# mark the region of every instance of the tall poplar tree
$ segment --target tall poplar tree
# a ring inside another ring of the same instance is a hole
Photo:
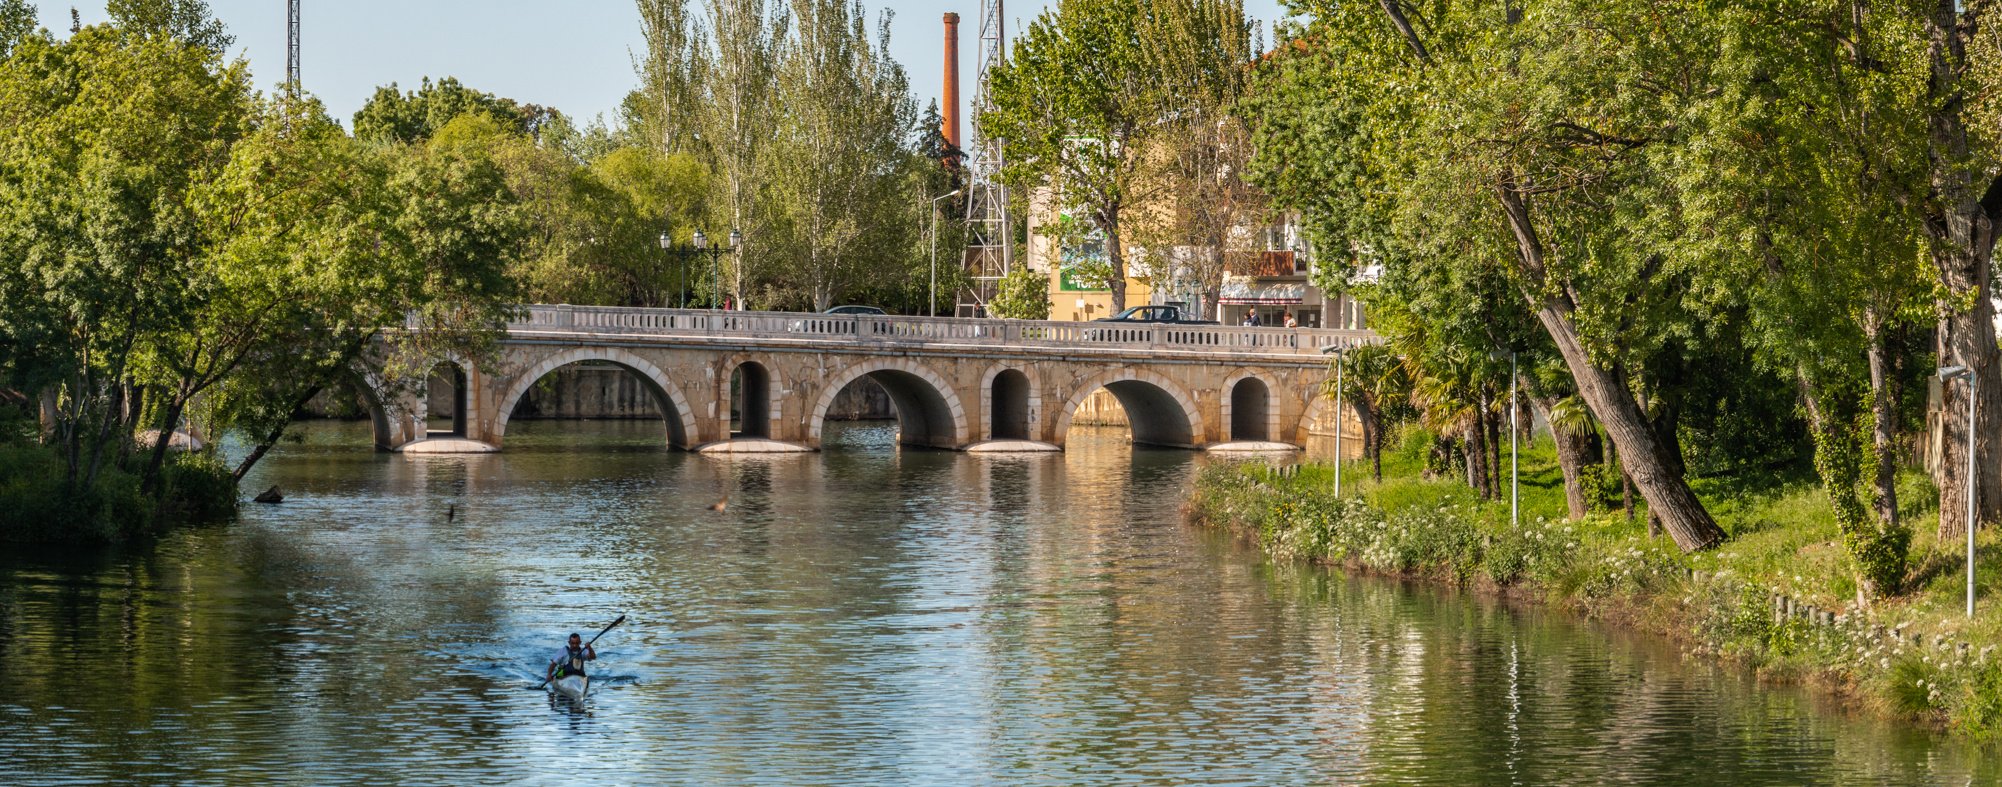
[[[706,0],[710,48],[698,100],[703,112],[700,123],[703,145],[714,172],[711,207],[719,221],[744,232],[744,247],[728,258],[724,286],[739,309],[746,300],[747,265],[763,258],[760,245],[768,227],[757,198],[762,179],[760,156],[772,135],[772,125],[778,110],[774,100],[777,75],[791,17],[783,0]]]
[[[916,232],[912,171],[915,166],[936,167],[913,147],[917,116],[903,69],[890,58],[887,14],[872,38],[861,3],[854,0],[792,0],[793,31],[784,50],[774,93],[776,113],[761,168],[770,218],[761,249],[818,311],[833,306],[836,298],[908,259]]]

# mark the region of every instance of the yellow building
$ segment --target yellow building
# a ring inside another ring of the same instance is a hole
[[[1082,259],[1104,259],[1103,238],[1079,248],[1064,249],[1057,239],[1048,233],[1052,225],[1064,219],[1055,209],[1052,189],[1038,188],[1030,196],[1028,265],[1030,269],[1048,275],[1051,310],[1050,319],[1064,321],[1088,321],[1113,315],[1112,293],[1102,282],[1081,280],[1071,274],[1067,262]],[[1126,283],[1126,303],[1128,307],[1152,303],[1153,292],[1145,279],[1136,277],[1136,263],[1129,256]]]
[[[1216,303],[1203,303],[1200,292],[1156,292],[1150,284],[1145,251],[1128,246],[1126,306],[1172,304],[1227,325],[1246,324],[1247,318],[1264,327],[1282,327],[1290,317],[1300,328],[1366,328],[1362,306],[1347,296],[1328,297],[1311,281],[1312,254],[1300,234],[1297,222],[1290,219],[1272,227],[1242,227],[1233,246],[1259,251],[1233,251],[1225,255],[1226,271]],[[1038,189],[1031,195],[1029,218],[1030,233],[1027,265],[1047,276],[1052,320],[1088,321],[1113,315],[1111,292],[1099,281],[1084,280],[1071,272],[1077,260],[1104,260],[1103,238],[1067,250],[1047,231],[1051,224],[1066,220],[1055,208],[1051,189]]]

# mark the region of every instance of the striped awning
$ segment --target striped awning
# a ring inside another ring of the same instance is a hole
[[[1246,277],[1226,277],[1220,292],[1220,302],[1229,305],[1297,305],[1303,303],[1307,285],[1303,282],[1262,282]]]

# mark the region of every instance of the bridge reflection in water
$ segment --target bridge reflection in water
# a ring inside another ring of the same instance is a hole
[[[509,329],[490,359],[423,359],[453,363],[457,387],[450,440],[427,432],[427,399],[416,386],[394,385],[366,373],[358,386],[373,418],[378,448],[411,452],[493,451],[501,448],[514,407],[539,379],[568,365],[584,363],[617,365],[642,382],[662,413],[669,445],[689,450],[739,452],[816,450],[836,394],[863,377],[883,387],[896,407],[900,444],[969,451],[1061,450],[1078,406],[1102,388],[1124,408],[1135,443],[1182,448],[1295,448],[1335,425],[1334,403],[1318,395],[1327,374],[1326,350],[1379,342],[1373,331],[1189,325],[1126,324],[531,305]]]

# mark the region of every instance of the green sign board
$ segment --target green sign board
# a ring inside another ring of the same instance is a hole
[[[1109,264],[1106,257],[1104,236],[1094,231],[1077,243],[1065,245],[1060,255],[1059,290],[1063,292],[1109,292],[1102,279],[1089,273],[1091,269],[1102,270]]]
[[[1086,278],[1084,273],[1069,267],[1065,267],[1060,270],[1059,281],[1059,290],[1063,292],[1106,292],[1110,289],[1104,286],[1103,282],[1094,278]]]

